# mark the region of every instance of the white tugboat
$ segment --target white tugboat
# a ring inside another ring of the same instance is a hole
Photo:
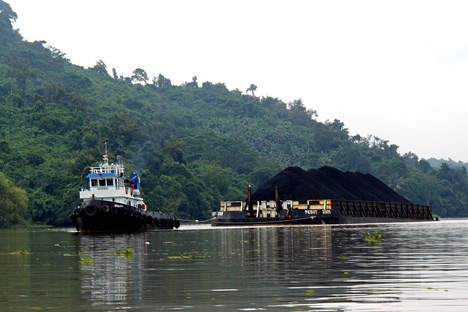
[[[103,157],[103,162],[96,167],[90,167],[90,172],[87,176],[88,182],[88,187],[82,188],[79,194],[82,201],[71,213],[70,218],[79,232],[126,232],[145,231],[153,229],[170,229],[179,227],[180,223],[172,213],[152,212],[148,211],[146,205],[143,200],[140,185],[140,179],[137,173],[132,173],[128,179],[124,174],[124,166],[121,157],[118,156],[117,164],[109,163],[106,145],[106,153]]]

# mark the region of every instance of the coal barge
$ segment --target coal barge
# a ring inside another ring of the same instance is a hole
[[[338,224],[422,221],[432,221],[432,206],[413,204],[372,175],[355,172],[342,172],[335,168],[326,166],[321,168],[305,171],[298,167],[291,167],[287,168],[265,183],[253,195],[249,185],[247,201],[221,201],[219,211],[213,212],[211,226],[248,225],[320,224]]]
[[[140,179],[137,173],[132,173],[128,179],[124,174],[124,166],[121,158],[118,157],[118,164],[109,163],[107,153],[103,157],[103,162],[99,166],[90,168],[90,172],[87,176],[88,182],[88,187],[81,189],[80,194],[81,203],[71,211],[70,218],[78,231],[83,232],[139,232],[158,229],[171,229],[180,227],[180,222],[172,213],[165,213],[158,211],[148,211],[147,207],[143,200],[142,193],[140,186]]]

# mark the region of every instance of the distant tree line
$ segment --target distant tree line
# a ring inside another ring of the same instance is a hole
[[[243,200],[249,183],[256,188],[287,166],[298,166],[307,169],[328,165],[344,170],[370,172],[413,202],[433,205],[434,212],[443,217],[467,216],[468,178],[465,166],[454,166],[444,163],[436,168],[413,153],[399,155],[398,146],[375,136],[351,136],[343,123],[338,120],[318,122],[316,111],[307,107],[301,99],[286,103],[277,98],[256,96],[257,86],[253,84],[242,90],[228,90],[223,83],[199,82],[196,76],[179,87],[163,74],[150,78],[142,68],[136,68],[131,77],[119,76],[115,67],[109,75],[105,62],[100,60],[92,67],[87,69],[71,64],[64,53],[42,41],[26,42],[10,24],[17,16],[6,3],[0,0],[0,149],[0,180],[4,188],[1,195],[0,227],[6,227],[25,222],[55,225],[70,225],[68,214],[79,203],[78,190],[83,185],[90,166],[98,163],[103,153],[104,143],[108,141],[110,156],[123,155],[128,170],[141,172],[144,198],[150,208],[174,213],[181,219],[207,219],[223,199]]]

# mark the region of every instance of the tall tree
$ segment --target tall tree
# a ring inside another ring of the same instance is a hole
[[[112,74],[113,78],[117,80],[118,79],[118,75],[116,69],[114,68],[112,68]]]
[[[98,60],[100,61],[97,61],[94,67],[90,68],[91,70],[100,74],[104,74],[108,75],[107,69],[107,65],[105,64],[103,60]]]
[[[172,86],[171,80],[165,77],[161,74],[160,73],[158,77],[154,77],[152,83],[153,81],[153,86],[157,88],[166,88]]]
[[[258,90],[257,89],[257,86],[255,84],[251,84],[250,87],[245,91],[248,92],[252,92],[252,96],[255,96],[254,91]]]
[[[68,61],[69,61],[65,56],[67,55],[57,48],[54,47],[50,45],[46,47],[50,51],[52,59],[62,59]],[[44,44],[45,42],[46,41],[41,41],[38,43]]]
[[[148,80],[148,76],[145,70],[141,69],[142,68],[138,68],[133,71],[133,74],[131,78],[132,82],[137,83],[142,83],[142,82],[146,84]]]
[[[1,0],[0,1],[0,29],[11,29],[12,27],[12,22],[15,22],[17,18],[17,14],[14,12],[9,4]]]
[[[192,78],[192,82],[186,83],[186,86],[196,88],[198,88],[197,76],[193,76]]]
[[[36,71],[34,70],[26,63],[20,58],[18,56],[16,51],[10,50],[4,58],[5,63],[8,65],[7,75],[10,81],[10,94],[14,93],[13,83],[15,80],[17,89],[15,93],[17,94],[21,93],[22,95],[25,91],[26,85],[27,80],[32,78],[36,75]]]

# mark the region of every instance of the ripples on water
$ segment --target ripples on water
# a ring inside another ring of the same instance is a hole
[[[33,310],[100,311],[166,311],[170,310],[193,311],[466,311],[468,304],[468,220],[417,223],[381,224],[376,228],[372,225],[266,227],[240,228],[211,228],[207,226],[184,226],[176,231],[163,231],[124,235],[80,235],[68,230],[14,231],[0,231],[0,310],[15,311]],[[364,240],[366,232],[382,231],[382,243],[370,243]],[[118,256],[111,254],[122,246],[136,250],[132,257]],[[11,254],[16,251],[26,249],[31,253]],[[82,256],[93,260],[80,262]]]

